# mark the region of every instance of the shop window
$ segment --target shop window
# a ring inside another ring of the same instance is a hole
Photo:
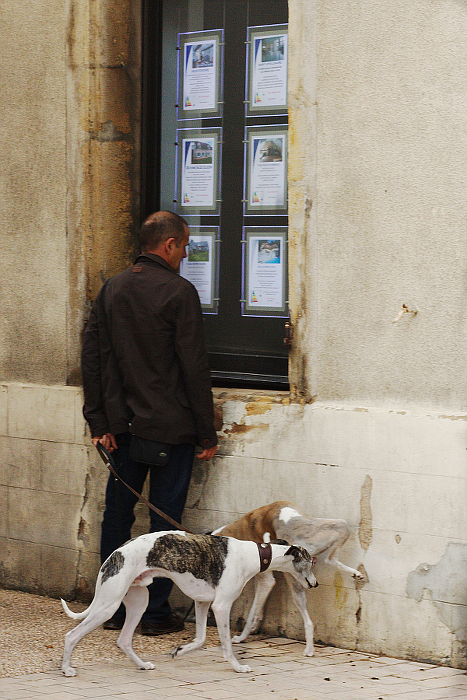
[[[180,271],[197,286],[203,308],[208,349],[214,385],[288,388],[288,363],[285,326],[288,319],[287,212],[287,77],[288,17],[286,0],[171,0],[156,2],[148,0],[144,8],[143,151],[143,214],[159,208],[174,210],[188,220],[191,232],[189,254]]]

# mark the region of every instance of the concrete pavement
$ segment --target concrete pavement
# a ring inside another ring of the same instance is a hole
[[[196,651],[184,657],[173,660],[166,654],[151,659],[156,665],[156,670],[140,671],[124,656],[117,662],[100,662],[87,666],[77,666],[78,675],[73,678],[65,678],[59,670],[0,679],[0,699],[7,700],[79,700],[87,698],[111,700],[181,700],[187,698],[194,700],[304,700],[442,700],[467,699],[467,676],[465,671],[322,646],[317,646],[315,658],[303,657],[303,644],[285,638],[268,638],[235,645],[236,655],[252,667],[252,674],[236,674],[223,659],[218,646]]]

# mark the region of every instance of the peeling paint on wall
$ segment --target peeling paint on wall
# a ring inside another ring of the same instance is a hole
[[[370,501],[371,498],[372,482],[371,476],[367,475],[361,490],[360,509],[361,518],[358,533],[360,544],[365,551],[369,549],[372,537],[372,517]]]
[[[241,434],[248,433],[255,430],[268,430],[269,426],[265,424],[259,424],[249,425],[233,423],[230,429],[225,429],[225,435],[236,434]]]
[[[433,565],[422,563],[408,576],[406,590],[408,596],[419,602],[427,595],[431,598],[441,620],[453,633],[459,642],[467,642],[467,621],[465,611],[467,600],[467,544],[450,542],[447,547],[445,553],[438,563]]]
[[[273,399],[269,398],[265,398],[258,401],[246,404],[245,408],[247,415],[260,415],[265,413],[273,408],[274,403]]]

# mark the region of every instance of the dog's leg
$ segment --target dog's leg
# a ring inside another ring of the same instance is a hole
[[[354,578],[359,580],[363,580],[365,578],[363,574],[357,570],[353,568],[349,567],[345,565],[337,559],[336,553],[339,548],[341,543],[340,543],[335,547],[334,547],[326,554],[326,558],[324,559],[324,563],[329,565],[341,571],[345,572],[349,574]]]
[[[255,595],[244,629],[239,635],[235,635],[232,640],[233,643],[239,643],[245,640],[249,634],[254,633],[258,630],[260,624],[263,618],[263,609],[268,596],[275,584],[275,579],[272,572],[266,571],[255,576]]]
[[[73,650],[77,644],[84,636],[98,627],[111,617],[116,611],[120,604],[120,598],[112,604],[93,610],[91,614],[73,629],[68,632],[65,636],[65,641],[62,665],[62,670],[65,676],[71,677],[76,675],[76,670],[70,665],[71,657]]]
[[[195,601],[196,627],[196,634],[195,638],[192,642],[174,649],[171,653],[172,658],[183,655],[191,651],[199,648],[204,644],[206,637],[207,618],[210,602],[199,601]]]
[[[232,642],[230,635],[230,610],[234,600],[226,600],[225,598],[221,601],[215,599],[212,605],[213,612],[215,616],[217,626],[222,648],[224,659],[230,663],[236,672],[251,672],[250,666],[240,664],[233,653]]]
[[[301,614],[304,622],[306,646],[305,645],[304,656],[314,656],[314,645],[313,641],[314,631],[314,626],[307,609],[307,605],[305,589],[289,574],[285,573],[285,577],[293,598],[294,602]]]
[[[142,661],[137,655],[133,649],[132,642],[134,631],[148,605],[149,597],[147,586],[131,586],[128,591],[123,600],[126,610],[125,622],[117,641],[117,646],[136,664],[138,668],[145,670],[150,670],[155,668],[154,664]]]

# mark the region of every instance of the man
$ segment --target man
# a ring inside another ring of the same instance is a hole
[[[85,402],[83,412],[91,430],[93,443],[101,442],[114,456],[119,476],[139,493],[150,469],[149,501],[179,523],[184,509],[191,475],[195,445],[201,446],[200,459],[211,459],[217,451],[211,384],[199,297],[193,285],[177,273],[185,255],[190,233],[186,221],[174,213],[162,211],[152,214],[142,225],[139,238],[142,252],[133,266],[111,278],[101,290],[93,307],[83,341],[82,370]],[[103,562],[118,546],[130,538],[137,498],[111,475],[108,482],[101,538],[101,558]],[[155,579],[149,588],[150,596],[148,607],[142,618],[141,627],[142,634],[156,635],[183,629],[183,622],[171,613],[168,598],[172,585],[169,579]],[[170,444],[170,461],[165,467],[151,466],[132,460],[129,454],[131,435]],[[170,524],[151,510],[151,532],[171,528]],[[124,622],[124,606],[103,627],[119,630]]]

